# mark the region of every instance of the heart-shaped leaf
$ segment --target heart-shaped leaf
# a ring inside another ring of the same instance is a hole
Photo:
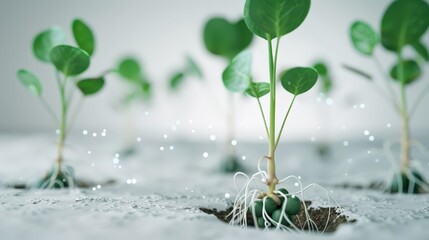
[[[421,74],[421,70],[419,66],[416,61],[412,60],[406,60],[402,62],[403,76],[403,80],[405,84],[409,84],[412,83],[419,78]],[[400,77],[398,77],[399,64],[397,64],[391,68],[390,74],[393,79],[398,82],[402,81]]]
[[[242,19],[235,23],[231,23],[227,20],[220,17],[216,17],[209,20],[206,24],[204,28],[204,43],[209,52],[216,55],[221,56],[229,60],[230,60],[247,47],[251,42],[253,38],[253,34],[250,32]]]
[[[141,69],[140,65],[136,59],[134,58],[129,57],[122,60],[121,61],[119,64],[118,71],[120,75],[124,78],[128,80],[137,81],[139,81],[141,77]]]
[[[289,70],[281,74],[281,82],[283,87],[289,92],[294,95],[299,95],[306,92],[312,88],[317,82],[318,74],[316,70],[312,68],[304,67],[297,67]]]
[[[273,39],[287,34],[293,31],[301,25],[309,12],[311,0],[246,0],[244,11],[244,19],[250,31],[262,38],[267,39]]]
[[[355,21],[352,25],[350,29],[350,35],[353,45],[354,46],[356,50],[365,55],[371,56],[373,53],[374,49],[378,43],[378,37],[376,33],[370,25],[364,22],[360,21]]]
[[[186,60],[187,64],[186,69],[186,73],[189,73],[187,74],[195,76],[201,79],[203,78],[203,76],[202,72],[200,68],[197,64],[192,57],[188,56]]]
[[[429,62],[429,54],[428,50],[424,44],[420,42],[416,42],[412,43],[412,46],[416,51],[425,61]]]
[[[51,62],[50,55],[51,49],[58,45],[64,44],[66,40],[66,38],[65,34],[62,29],[61,29],[57,27],[53,27],[49,29],[40,33],[34,38],[33,43],[33,52],[36,58],[44,62]]]
[[[252,82],[249,87],[245,92],[247,95],[256,98],[260,98],[264,96],[270,92],[270,84],[265,82]]]
[[[231,91],[236,92],[242,92],[246,90],[249,86],[251,82],[251,69],[252,57],[251,52],[247,50],[240,53],[235,57],[234,57],[230,63],[224,71],[222,76],[223,82],[226,88]]]
[[[90,78],[81,80],[77,82],[77,86],[81,91],[83,95],[88,96],[88,95],[92,95],[100,91],[103,87],[105,83],[105,81],[103,77],[99,77],[97,78]]]
[[[174,74],[173,74],[169,81],[169,83],[170,89],[175,90],[177,90],[183,81],[185,76],[186,75],[182,72],[178,72]]]
[[[51,50],[50,57],[52,62],[55,66],[57,70],[61,72],[67,76],[75,76],[80,74],[84,72],[89,67],[90,63],[90,58],[88,54],[84,51],[78,48],[66,45],[60,45],[55,47]]]
[[[381,41],[384,47],[388,50],[399,52],[405,45],[414,43],[419,41],[423,34],[425,33],[429,26],[429,5],[425,1],[419,0],[415,0],[411,1],[393,1],[392,3],[385,12],[381,22]]]
[[[322,92],[326,94],[328,94],[332,89],[332,81],[331,77],[329,73],[329,70],[326,63],[322,62],[317,62],[319,63],[314,64],[313,68],[317,71],[322,81]]]
[[[24,69],[20,69],[19,71],[18,69],[17,76],[18,78],[25,87],[30,90],[33,94],[37,96],[41,96],[42,92],[42,86],[39,80],[36,75],[29,71]]]
[[[95,40],[94,35],[90,28],[86,23],[79,19],[75,19],[72,24],[72,29],[75,41],[79,47],[80,48],[87,52],[90,56],[94,53],[95,45]]]

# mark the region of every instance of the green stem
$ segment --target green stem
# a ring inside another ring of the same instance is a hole
[[[266,132],[268,140],[270,137],[269,131],[265,115],[263,108],[260,101],[260,98],[256,98],[258,103],[259,108],[263,119],[264,125]]]
[[[56,163],[57,168],[61,171],[61,167],[63,160],[63,150],[64,148],[67,132],[67,119],[68,105],[66,97],[65,89],[67,81],[67,77],[66,76],[62,82],[59,74],[57,71],[57,81],[60,92],[61,108],[60,129],[60,134],[58,144],[58,152],[57,156]]]
[[[39,98],[42,103],[42,104],[54,120],[57,126],[59,126],[59,120],[54,111],[51,107],[46,101],[43,97],[44,96],[40,96],[40,98]]]
[[[401,171],[406,172],[409,167],[410,159],[410,135],[409,122],[409,118],[407,110],[406,87],[404,76],[404,71],[402,61],[402,51],[399,51],[397,55],[398,64],[397,73],[400,81],[401,87],[401,106],[402,128],[402,147],[401,154],[402,152],[401,161]]]
[[[267,174],[268,174],[266,182],[268,186],[268,194],[272,196],[277,184],[278,180],[276,176],[275,163],[275,143],[276,139],[275,128],[276,95],[276,70],[277,58],[279,46],[280,38],[277,38],[277,41],[274,58],[273,56],[272,41],[271,35],[267,37],[268,42],[269,58],[270,82],[270,115],[269,138],[269,151],[267,167]]]
[[[294,95],[294,96],[290,105],[284,118],[280,131],[279,131],[275,145],[275,148],[277,148],[279,142],[283,131],[283,129],[285,125],[285,124],[290,112],[293,105],[297,96],[298,95]]]

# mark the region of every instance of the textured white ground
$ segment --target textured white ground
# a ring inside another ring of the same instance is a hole
[[[330,160],[323,161],[318,158],[313,143],[300,143],[282,144],[278,153],[278,165],[279,177],[294,174],[301,177],[303,184],[318,183],[327,188],[350,217],[356,219],[358,223],[342,226],[336,233],[321,235],[306,233],[291,233],[268,231],[246,230],[229,226],[198,210],[199,207],[214,207],[224,210],[230,203],[236,194],[231,175],[224,175],[217,171],[222,148],[217,142],[195,143],[174,140],[146,143],[137,141],[138,153],[127,159],[119,156],[119,164],[113,164],[116,142],[108,138],[95,140],[87,136],[72,139],[66,155],[69,164],[74,166],[77,176],[98,183],[112,178],[118,182],[110,186],[93,184],[96,190],[90,189],[51,191],[29,190],[17,190],[3,187],[8,184],[19,182],[33,182],[47,171],[55,155],[55,139],[50,136],[26,136],[0,135],[0,222],[0,240],[36,239],[143,239],[148,236],[157,239],[309,239],[427,239],[429,222],[429,195],[392,195],[374,191],[341,189],[332,187],[332,183],[342,183],[346,182],[365,183],[384,178],[390,167],[387,159],[374,154],[381,143],[351,143],[345,147],[342,143],[334,144]],[[241,156],[246,156],[242,163],[246,165],[251,173],[255,171],[258,158],[266,153],[265,145],[257,143],[247,144],[239,142],[236,147]],[[327,201],[323,191],[312,188],[305,192],[306,200],[312,200],[316,206],[327,206]],[[428,159],[419,152],[415,151],[425,177],[429,179]],[[286,184],[290,191],[298,190],[294,180]],[[203,158],[204,151],[209,155]],[[134,179],[136,183],[127,184]]]

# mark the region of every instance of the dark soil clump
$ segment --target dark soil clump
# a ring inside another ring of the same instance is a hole
[[[319,230],[320,231],[328,232],[332,232],[336,231],[339,225],[348,223],[352,223],[357,220],[350,220],[344,215],[343,215],[337,211],[337,208],[329,208],[325,207],[315,208],[310,207],[311,203],[310,201],[306,201],[307,209],[309,213],[310,217],[314,222]],[[231,207],[223,211],[219,211],[216,209],[200,208],[201,211],[210,215],[214,215],[221,221],[227,223],[231,222],[232,216],[231,211],[232,213],[233,208]],[[310,227],[306,224],[304,224],[307,220],[305,215],[304,206],[302,205],[301,211],[291,219],[296,227],[308,231]],[[248,226],[254,226],[252,214],[248,213],[247,216],[247,222]]]

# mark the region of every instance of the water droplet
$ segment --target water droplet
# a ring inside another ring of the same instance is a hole
[[[297,187],[299,186],[299,183],[297,182],[296,181],[294,185]]]
[[[102,132],[101,135],[103,137],[107,136],[106,135],[106,132]]]
[[[82,133],[83,135],[87,135],[88,133],[88,131],[87,130],[83,130]]]
[[[301,179],[301,176],[296,177],[299,179]]]
[[[101,185],[97,185],[97,189],[101,189]]]
[[[366,107],[365,104],[361,103],[363,104],[360,104],[360,108],[363,109]]]
[[[90,151],[88,151],[89,156],[92,152]]]
[[[364,136],[365,134],[366,136],[370,134],[371,133],[367,130],[365,130],[364,132]]]
[[[215,141],[216,140],[216,136],[212,134],[211,136],[210,134],[210,139],[211,141]]]
[[[112,164],[118,164],[120,160],[117,158],[113,158],[112,162],[114,163]]]
[[[225,198],[230,198],[230,194],[229,193],[225,193]]]
[[[348,145],[349,147],[349,142],[348,141],[344,141],[343,144],[343,146],[347,147]]]
[[[174,146],[170,145],[172,146],[169,146],[169,148],[171,151],[174,150]]]
[[[92,135],[93,137],[97,137],[97,133],[94,132]]]
[[[195,129],[193,129],[192,128],[191,133],[195,133]]]
[[[231,141],[231,144],[234,146],[238,145],[237,144],[237,139],[236,141],[235,139]]]
[[[167,133],[166,135],[165,133],[163,136],[164,139],[167,139],[168,137]]]
[[[392,124],[391,123],[387,123],[386,126],[387,128],[391,128],[392,126]]]
[[[242,160],[246,160],[247,158],[247,157],[243,155],[242,158]]]
[[[160,148],[160,151],[163,151],[164,149],[164,147],[162,145]]]
[[[142,138],[141,140],[141,137],[137,137],[136,140],[137,142],[141,142]]]
[[[333,105],[334,101],[332,98],[328,98],[326,101],[326,104],[329,105]]]
[[[132,184],[136,184],[137,182],[137,180],[136,179],[132,179],[131,182]]]
[[[116,158],[119,158],[120,155],[117,153],[115,155]]]
[[[206,152],[204,152],[203,155],[204,158],[207,158],[208,157],[208,153]]]
[[[348,176],[348,173],[345,173],[345,176]]]
[[[373,136],[369,136],[369,141],[374,141],[375,139],[375,137]]]
[[[94,191],[96,191],[96,188],[94,187],[91,189]]]
[[[127,184],[131,184],[131,179],[128,179],[126,180]]]

